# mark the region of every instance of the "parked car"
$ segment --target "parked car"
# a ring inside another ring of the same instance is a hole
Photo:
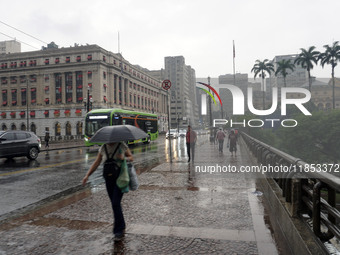
[[[9,131],[0,131],[0,158],[11,158],[16,157],[25,156],[30,159],[35,159],[38,157],[41,147],[41,141],[33,132],[25,131],[20,131],[13,130]]]
[[[178,135],[177,129],[170,129],[170,139],[173,138],[178,138],[179,134]],[[166,135],[166,139],[169,139],[169,132],[167,132]]]

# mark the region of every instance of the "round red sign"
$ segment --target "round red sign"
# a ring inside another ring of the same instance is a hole
[[[171,81],[169,80],[164,80],[162,83],[162,88],[166,90],[170,89],[171,85]]]

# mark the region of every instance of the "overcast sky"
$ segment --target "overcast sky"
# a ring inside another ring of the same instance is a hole
[[[96,44],[105,49],[117,53],[118,49],[118,31],[120,36],[120,50],[126,60],[133,64],[137,64],[150,70],[164,69],[164,56],[185,56],[185,62],[196,70],[196,77],[217,77],[222,74],[233,73],[233,39],[235,43],[236,56],[235,60],[236,72],[247,73],[252,78],[251,69],[257,59],[273,59],[275,55],[295,54],[300,52],[300,48],[308,48],[315,45],[319,51],[324,51],[323,45],[330,45],[335,41],[340,40],[340,0],[171,0],[98,0],[94,1],[84,0],[60,0],[56,1],[42,0],[33,0],[29,1],[7,1],[3,3],[0,21],[19,29],[41,40],[36,40],[0,23],[0,41],[12,40],[3,33],[37,48],[22,44],[22,51],[40,50],[43,45],[41,41],[49,43],[53,41],[60,47],[68,47],[75,44]],[[326,78],[330,77],[331,69],[327,65],[325,68],[315,67],[311,75]],[[335,76],[340,76],[340,66],[335,69]]]

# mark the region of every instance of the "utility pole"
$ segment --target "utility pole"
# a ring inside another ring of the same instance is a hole
[[[209,118],[210,134],[210,142],[213,142],[214,138],[212,123],[213,122],[212,119],[212,112],[211,101],[211,97],[208,97],[209,114]],[[210,87],[210,77],[208,77],[208,84]],[[210,89],[209,87],[209,91],[210,93]]]
[[[28,101],[29,103],[28,94],[29,92],[28,79],[26,75],[26,109],[27,125],[26,130],[29,131],[30,131],[29,124],[29,110]]]

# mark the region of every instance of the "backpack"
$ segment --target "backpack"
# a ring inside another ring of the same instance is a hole
[[[110,177],[111,178],[117,179],[120,173],[120,168],[117,163],[113,158],[120,146],[120,144],[118,144],[118,145],[111,157],[109,157],[108,152],[106,146],[106,144],[104,144],[105,154],[106,152],[107,159],[104,163],[103,168],[103,176],[105,179]]]

